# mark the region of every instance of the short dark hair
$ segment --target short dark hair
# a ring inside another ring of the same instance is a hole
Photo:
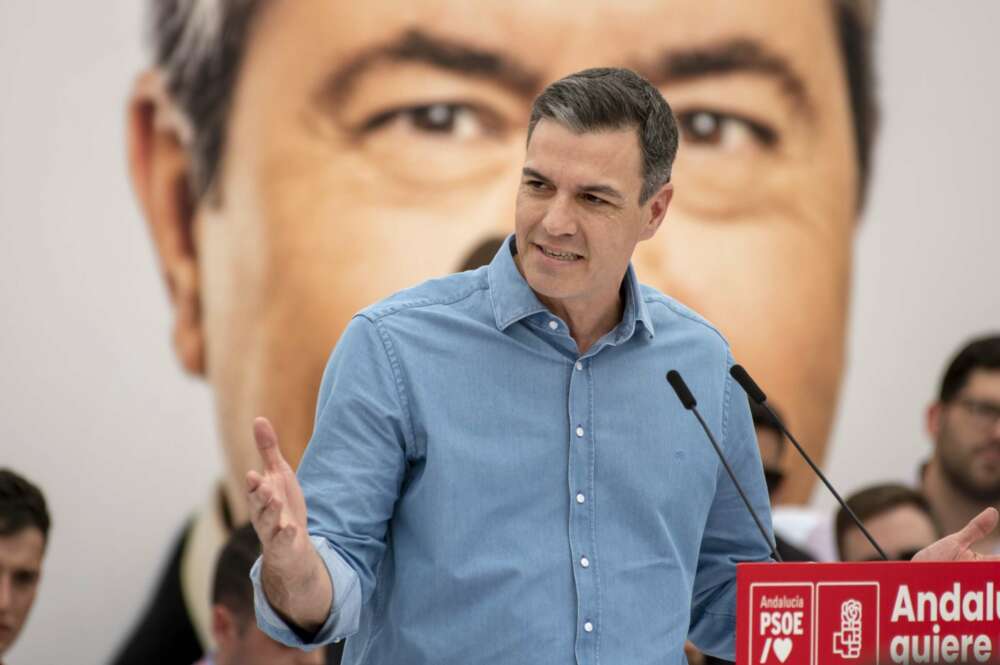
[[[260,0],[151,0],[151,33],[156,63],[165,73],[167,89],[193,127],[191,194],[198,200],[210,193],[217,176],[226,138],[226,127],[238,74],[253,22],[264,3]],[[834,21],[847,79],[859,175],[857,208],[862,207],[869,178],[872,147],[878,121],[873,60],[873,42],[878,0],[830,0],[833,5]]]
[[[946,403],[952,401],[965,386],[971,373],[976,369],[1000,370],[1000,335],[991,335],[974,339],[966,344],[955,356],[947,367],[940,386],[939,401]]]
[[[626,68],[592,68],[569,75],[549,85],[534,101],[529,120],[527,138],[528,142],[540,119],[549,119],[579,134],[608,130],[635,129],[638,136],[642,160],[641,176],[643,180],[638,203],[644,203],[669,180],[678,144],[678,130],[676,121],[668,104],[659,91],[643,77]]]
[[[261,553],[261,547],[259,539],[251,524],[247,523],[234,531],[220,553],[215,568],[212,590],[212,603],[224,605],[239,618],[244,619],[253,616],[253,589],[249,574],[251,568]]]
[[[50,526],[50,517],[44,496],[38,487],[9,468],[1,468],[0,473],[0,536],[8,536],[18,533],[27,528],[34,527],[40,530],[46,543]]]
[[[925,513],[938,530],[937,524],[927,500],[924,495],[910,487],[896,483],[884,483],[871,486],[856,492],[848,497],[845,502],[863,523],[870,519],[901,506],[912,506]],[[855,525],[842,506],[837,513],[835,521],[835,529],[838,554],[843,560],[844,540],[847,531]]]

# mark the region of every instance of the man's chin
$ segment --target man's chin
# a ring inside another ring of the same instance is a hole
[[[572,291],[557,280],[546,276],[533,276],[529,275],[526,279],[529,286],[544,304],[548,304],[553,301],[561,301],[569,299],[573,295]]]
[[[985,504],[1000,505],[1000,478],[993,474],[990,478],[981,480],[973,479],[963,484],[962,491],[967,497],[975,501]]]

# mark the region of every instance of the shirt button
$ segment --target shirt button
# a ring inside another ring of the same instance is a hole
[[[577,361],[575,365],[575,369],[579,371],[583,370],[583,363],[579,361]]]
[[[583,504],[585,501],[585,495],[582,493],[578,493],[575,498],[576,498],[576,502],[579,504]]]
[[[588,621],[584,623],[583,627],[585,632],[589,633],[593,631],[594,627],[592,623]]]
[[[577,437],[583,437],[584,435],[584,430],[582,426],[578,426],[575,431]]]
[[[558,322],[554,320],[550,320],[548,325],[550,329],[555,330],[558,328]]]
[[[589,568],[590,564],[589,559],[585,556],[580,558],[580,564],[582,568]]]

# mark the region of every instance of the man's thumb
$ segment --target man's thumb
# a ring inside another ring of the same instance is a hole
[[[283,465],[283,461],[278,444],[277,436],[271,424],[266,418],[259,417],[254,420],[253,427],[256,445],[266,471],[277,471],[281,469]]]

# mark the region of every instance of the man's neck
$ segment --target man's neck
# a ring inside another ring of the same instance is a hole
[[[592,301],[584,303],[552,300],[536,293],[542,303],[555,315],[562,319],[568,325],[570,334],[576,342],[580,354],[584,354],[588,349],[602,337],[617,326],[621,320],[624,308],[623,300],[620,295],[603,305]]]
[[[577,345],[580,355],[584,353],[603,336],[613,329],[621,321],[624,309],[625,289],[620,281],[617,290],[604,294],[596,294],[585,299],[558,299],[545,296],[532,289],[538,299],[550,312],[564,321]],[[521,265],[520,257],[515,251],[514,264],[524,278],[524,271]]]
[[[932,459],[927,465],[922,478],[922,490],[931,505],[932,511],[944,535],[952,534],[962,529],[974,517],[993,504],[970,498],[954,487],[943,473],[938,461]],[[981,553],[989,553],[1000,547],[1000,536],[995,533],[980,541],[972,549]]]

